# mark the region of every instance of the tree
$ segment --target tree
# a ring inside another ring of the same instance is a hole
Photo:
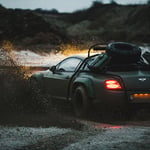
[[[98,3],[100,4],[103,4],[103,0],[95,0],[97,1],[93,1]]]
[[[0,4],[0,9],[5,9],[5,7],[4,6]]]
[[[117,5],[117,2],[114,0],[110,0],[110,4]]]
[[[149,6],[150,4],[150,0],[148,0],[147,3]]]
[[[91,8],[97,8],[102,5],[103,5],[103,4],[102,0],[98,0],[100,1],[97,0],[95,1],[93,1]]]
[[[59,13],[57,9],[54,8],[49,11],[51,14],[58,14]]]

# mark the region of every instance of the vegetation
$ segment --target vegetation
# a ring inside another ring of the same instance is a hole
[[[110,4],[115,5],[117,5],[117,2],[114,0],[110,0]]]
[[[0,46],[4,40],[8,40],[12,42],[21,49],[23,48],[38,49],[37,47],[44,49],[49,49],[54,48],[66,43],[70,44],[73,42],[85,44],[91,41],[95,43],[98,41],[107,42],[112,41],[118,41],[140,42],[149,43],[149,38],[150,32],[149,28],[150,24],[150,10],[149,5],[125,5],[125,6],[117,4],[116,1],[112,0],[109,4],[103,4],[103,1],[94,1],[90,8],[85,9],[76,11],[72,13],[59,13],[56,9],[48,10],[37,9],[35,10],[8,9],[7,9],[0,5],[0,22],[1,20],[0,29]],[[146,3],[149,4],[149,1]]]
[[[148,4],[150,4],[150,0],[148,0],[147,3]]]

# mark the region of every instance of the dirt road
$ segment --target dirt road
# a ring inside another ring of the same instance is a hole
[[[104,121],[102,120],[93,121],[89,120],[80,120],[69,115],[59,114],[54,114],[27,114],[20,114],[4,115],[0,115],[1,118],[0,123],[1,124],[0,129],[0,150],[128,150],[150,150],[150,123],[149,119],[143,120],[140,119],[134,120],[135,119],[122,121],[115,120],[110,123],[101,123]]]
[[[121,126],[122,127],[115,126],[96,129],[94,128],[87,128],[81,131],[71,129],[53,128],[55,127],[45,128],[36,128],[14,127],[2,127],[1,125],[0,130],[1,136],[0,145],[0,149],[3,150],[17,150],[15,149],[24,150],[33,150],[37,149],[44,150],[48,149],[51,150],[61,149],[66,150],[96,150],[126,150],[124,149],[133,150],[149,150],[150,148],[150,127],[137,127],[133,126],[129,127]]]

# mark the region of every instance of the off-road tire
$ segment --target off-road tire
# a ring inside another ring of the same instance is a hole
[[[113,57],[111,58],[115,60],[119,61],[117,60],[124,62],[136,62],[140,60],[141,56],[141,49],[136,45],[128,43],[122,42],[116,42],[114,43],[110,43],[107,47],[107,52],[108,56]]]
[[[75,115],[78,117],[87,117],[90,111],[91,105],[90,100],[87,94],[86,89],[82,86],[78,86],[74,91],[74,92],[72,96],[72,102],[74,110]]]

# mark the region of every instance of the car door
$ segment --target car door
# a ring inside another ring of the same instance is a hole
[[[50,88],[48,90],[51,95],[51,96],[61,99],[65,99],[67,96],[69,82],[72,76],[75,72],[75,71],[79,65],[81,61],[82,60],[77,57],[72,57],[68,58],[64,60],[57,65],[56,64],[56,68],[53,72],[52,75],[49,76],[48,73],[44,78],[46,79],[46,83],[44,83],[50,85],[46,87]]]

